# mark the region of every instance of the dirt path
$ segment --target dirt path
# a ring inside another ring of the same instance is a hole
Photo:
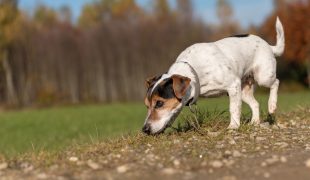
[[[161,135],[156,137],[146,136],[141,134],[128,136],[120,139],[84,147],[76,148],[57,154],[42,153],[38,155],[29,155],[11,160],[3,160],[0,164],[0,179],[208,179],[231,180],[243,179],[247,180],[256,179],[289,180],[310,179],[310,108],[300,108],[293,112],[277,115],[277,125],[271,126],[265,123],[260,127],[254,127],[246,125],[237,131],[208,132],[208,127],[203,127],[198,131],[190,131],[182,133],[173,133]]]

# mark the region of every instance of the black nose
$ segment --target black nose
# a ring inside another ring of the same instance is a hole
[[[142,129],[143,132],[149,135],[151,131],[150,123],[149,125],[148,123],[144,125]]]

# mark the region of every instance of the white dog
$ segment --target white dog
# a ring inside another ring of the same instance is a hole
[[[217,96],[228,93],[230,101],[230,123],[228,128],[235,129],[240,126],[241,105],[243,101],[249,105],[252,111],[252,115],[251,124],[260,124],[259,111],[259,105],[253,95],[255,82],[260,86],[270,88],[270,95],[268,103],[268,108],[270,115],[275,112],[277,105],[277,94],[279,81],[276,77],[276,61],[275,56],[283,55],[285,43],[283,27],[278,17],[276,22],[277,40],[276,46],[271,46],[265,41],[259,37],[254,35],[241,35],[229,37],[212,43],[200,43],[192,45],[182,52],[166,74],[146,80],[146,84],[148,89],[147,94],[145,99],[145,103],[148,108],[148,112],[142,131],[148,134],[156,134],[164,131],[174,120],[185,105],[190,105],[196,102],[199,96],[208,97]]]

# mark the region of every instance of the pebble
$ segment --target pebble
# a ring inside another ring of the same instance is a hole
[[[287,162],[287,158],[283,156],[281,156],[280,159],[281,162],[283,163]]]
[[[256,137],[256,140],[259,141],[265,141],[267,139],[263,137]]]
[[[308,159],[305,163],[306,167],[310,168],[310,159]]]
[[[274,144],[277,146],[279,146],[279,148],[284,148],[288,147],[288,143],[284,142],[278,142]]]
[[[215,148],[220,149],[224,148],[224,144],[217,144],[215,147]]]
[[[234,176],[225,176],[221,179],[224,180],[235,180],[238,179]]]
[[[117,172],[120,173],[124,173],[128,171],[129,170],[129,166],[127,165],[121,165],[123,166],[118,166],[117,168]]]
[[[175,166],[179,166],[180,165],[180,161],[176,159],[173,161],[173,163]]]
[[[221,134],[219,133],[221,132],[212,132],[208,131],[207,135],[211,137],[216,137]]]
[[[236,144],[236,141],[234,139],[230,139],[229,142],[229,144],[234,145]]]
[[[214,160],[216,161],[212,161],[210,164],[212,167],[217,168],[221,168],[223,166],[223,162],[222,162],[218,160]]]
[[[93,160],[88,160],[87,163],[88,166],[93,169],[96,170],[100,168],[100,165],[98,163],[91,161]]]
[[[167,175],[171,175],[176,173],[176,170],[172,168],[166,168],[162,170],[162,173]]]
[[[30,165],[22,170],[26,173],[32,171],[34,168],[34,166]]]
[[[227,149],[224,153],[224,154],[229,156],[230,154],[231,156],[232,152],[228,150]]]
[[[271,165],[272,164],[276,163],[278,160],[279,159],[273,158],[269,158],[271,159],[266,159],[266,163]]]
[[[241,157],[242,154],[238,151],[236,150],[234,150],[232,154],[234,158],[235,157]]]
[[[23,170],[25,172],[29,172],[33,170],[34,168],[31,164],[27,162],[24,162],[20,164],[20,166]]]
[[[277,125],[280,129],[284,129],[287,128],[285,124],[277,123]]]
[[[212,168],[211,168],[207,171],[211,174],[214,172]]]
[[[1,163],[0,166],[0,170],[4,170],[4,169],[8,168],[8,163],[4,162],[5,163]]]
[[[233,160],[229,160],[225,159],[222,161],[226,164],[225,165],[229,167],[230,166],[234,164],[236,162]]]
[[[43,173],[39,173],[37,176],[38,179],[47,179],[48,178],[47,174]]]
[[[262,123],[261,122],[260,127],[263,128],[269,129],[270,127],[270,126],[269,122],[264,122],[266,123]]]
[[[204,160],[201,164],[201,166],[206,166],[207,164],[206,160],[205,162]]]
[[[78,157],[71,157],[70,156],[69,161],[74,162],[75,162],[79,160]]]
[[[267,166],[267,163],[266,162],[262,162],[261,165],[263,167]]]
[[[176,139],[174,140],[173,141],[174,144],[179,144],[180,142],[180,140]]]
[[[270,177],[270,173],[266,172],[262,175],[266,178],[269,178]]]

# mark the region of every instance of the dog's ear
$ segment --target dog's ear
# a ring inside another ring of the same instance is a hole
[[[171,77],[173,81],[173,88],[175,96],[179,99],[183,99],[181,98],[186,94],[186,90],[187,90],[190,84],[191,79],[180,75],[172,75]]]
[[[145,84],[146,88],[148,89],[153,85],[157,82],[156,81],[160,79],[161,75],[156,75],[158,76],[153,76],[146,79]]]

